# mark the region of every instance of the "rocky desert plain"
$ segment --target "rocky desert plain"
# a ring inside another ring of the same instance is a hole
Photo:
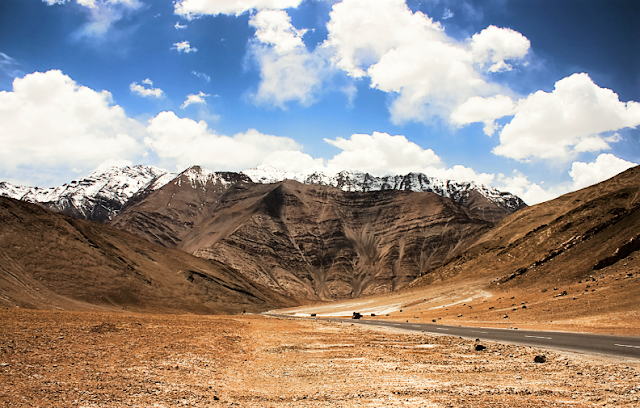
[[[230,214],[207,223],[208,216],[188,225],[188,210],[163,211],[162,200],[137,202],[120,220],[108,225],[68,217],[31,204],[0,197],[0,405],[8,407],[232,406],[249,407],[640,407],[640,360],[489,341],[481,337],[467,338],[359,324],[359,320],[338,320],[357,311],[369,319],[465,326],[580,332],[640,337],[640,168],[633,168],[603,183],[539,204],[489,219],[471,208],[432,204],[427,214],[419,214],[418,196],[390,194],[367,201],[355,195],[361,206],[347,214],[340,204],[326,204],[339,212],[317,212],[321,202],[345,202],[342,193],[326,188],[307,191],[291,181],[276,188],[243,186],[221,210]],[[398,224],[372,222],[402,199],[413,211],[397,218]],[[276,248],[295,247],[296,251],[269,250],[269,230]],[[327,253],[313,257],[319,243],[326,243]],[[291,203],[308,209],[306,213],[289,212]],[[155,219],[152,239],[143,234]],[[452,226],[465,228],[466,234],[456,233]],[[248,274],[243,276],[241,265],[250,265]],[[313,197],[313,205],[304,203],[303,197]],[[438,260],[429,262],[429,250]],[[224,201],[223,194],[209,202]]]

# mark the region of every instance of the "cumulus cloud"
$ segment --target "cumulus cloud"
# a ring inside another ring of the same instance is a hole
[[[516,170],[514,170],[513,175],[509,177],[502,174],[498,175],[496,187],[503,191],[507,191],[519,197],[529,205],[533,205],[556,198],[560,195],[567,193],[570,190],[565,186],[558,186],[554,188],[546,189],[536,183],[529,181],[527,176]]]
[[[556,82],[554,90],[550,93],[539,91],[517,102],[515,117],[500,132],[500,145],[494,148],[493,152],[498,155],[520,160],[532,157],[565,160],[581,152],[594,152],[609,149],[609,143],[619,140],[617,135],[610,136],[606,133],[625,128],[634,128],[640,124],[640,103],[632,101],[625,103],[620,101],[617,95],[612,90],[598,87],[586,73],[572,75]]]
[[[323,139],[328,143],[342,150],[341,152],[328,161],[328,167],[333,168],[337,171],[345,169],[356,169],[378,175],[382,175],[390,173],[401,174],[443,164],[440,158],[430,149],[425,150],[416,144],[407,140],[405,136],[400,135],[392,136],[386,133],[375,132],[371,135],[363,134],[353,134],[349,140],[339,137],[333,140],[329,139]]]
[[[78,84],[57,69],[45,72],[36,72],[14,80],[12,91],[0,91],[0,168],[12,172],[20,166],[36,166],[42,172],[61,167],[71,167],[94,168],[107,159],[119,158],[128,159],[135,157],[143,151],[138,139],[143,137],[144,128],[137,122],[127,117],[123,109],[112,102],[111,94],[106,91],[98,92]]]
[[[172,48],[170,49],[174,49],[176,50],[180,53],[187,53],[196,52],[199,50],[196,48],[191,46],[189,42],[190,41],[184,41],[180,42],[174,43]]]
[[[328,38],[311,52],[307,49],[302,39],[306,31],[294,28],[286,11],[279,7],[262,10],[252,2],[245,2],[240,10],[255,9],[260,10],[250,18],[250,25],[257,29],[249,48],[250,55],[260,70],[261,82],[253,96],[256,103],[283,107],[287,101],[297,101],[306,107],[314,102],[323,88],[341,71],[353,79],[369,78],[371,87],[394,96],[390,108],[391,118],[394,123],[402,123],[411,121],[426,122],[436,114],[447,119],[457,106],[474,96],[488,97],[509,92],[489,79],[488,74],[512,68],[507,62],[521,59],[529,51],[529,41],[521,34],[510,29],[491,26],[466,41],[457,41],[446,34],[442,25],[421,12],[412,12],[403,0],[345,0],[334,4],[327,24]],[[497,128],[492,119],[487,119],[486,132],[493,132]],[[221,13],[220,8],[216,7],[205,14]],[[354,90],[354,86],[346,86],[345,90]],[[187,5],[186,0],[176,5]]]
[[[357,170],[367,172],[376,176],[403,174],[414,172],[422,172],[431,176],[459,181],[473,181],[483,184],[489,184],[494,180],[494,175],[485,173],[477,173],[471,168],[459,165],[447,168],[433,150],[423,148],[408,140],[402,135],[391,135],[379,132],[373,132],[373,134],[354,134],[349,138],[323,139],[328,143],[340,149],[339,153],[329,159],[315,158],[299,151],[275,152],[263,160],[260,164],[266,164],[284,171],[310,173],[319,171],[331,174],[344,170]]]
[[[404,0],[346,0],[333,6],[331,19],[327,25],[329,34],[324,46],[334,51],[333,63],[354,78],[370,77],[372,88],[397,95],[390,107],[392,121],[396,123],[411,121],[426,121],[430,116],[439,115],[448,118],[454,108],[472,96],[488,96],[501,93],[501,87],[485,78],[483,74],[486,63],[491,62],[495,71],[504,60],[521,58],[528,49],[528,40],[513,30],[490,26],[467,42],[459,42],[446,35],[441,24],[419,11],[414,13],[408,8]],[[526,47],[522,46],[525,39]]]
[[[512,67],[505,60],[520,59],[525,57],[530,48],[530,41],[520,33],[508,28],[500,28],[492,25],[478,33],[473,35],[470,42],[474,61],[489,72],[511,71]]]
[[[576,190],[598,183],[614,176],[632,167],[637,166],[637,163],[630,162],[607,153],[603,153],[598,156],[594,162],[587,163],[577,161],[572,163],[571,169],[569,173],[573,180],[573,189]]]
[[[231,137],[223,135],[219,135],[209,128],[204,121],[197,122],[188,118],[180,118],[172,111],[160,113],[149,121],[147,128],[148,135],[144,140],[145,145],[154,151],[165,164],[173,164],[178,169],[183,169],[194,164],[199,164],[212,169],[238,171],[244,170],[259,163],[272,153],[282,151],[297,151],[302,148],[293,139],[263,134],[251,128],[246,133],[239,133]]]
[[[159,88],[152,88],[153,82],[148,78],[144,80],[143,79],[142,83],[150,86],[146,87],[135,82],[130,84],[130,90],[134,93],[140,95],[138,96],[147,97],[160,98],[164,97],[164,92]]]
[[[187,25],[182,25],[178,22],[176,22],[174,26],[174,28],[179,29],[186,29],[187,27]]]
[[[594,162],[587,163],[577,161],[572,163],[571,170],[568,172],[574,182],[568,183],[564,183],[545,188],[539,184],[532,182],[521,172],[514,170],[513,175],[509,177],[499,173],[495,187],[504,191],[508,191],[522,198],[527,204],[532,205],[553,199],[561,195],[584,188],[608,179],[632,167],[637,166],[637,164],[619,158],[611,154],[603,153],[598,156]]]
[[[314,53],[310,53],[301,39],[307,30],[298,30],[291,24],[289,15],[284,10],[263,10],[252,16],[249,23],[256,29],[255,39],[251,42],[250,51],[252,57],[260,67],[261,79],[258,89],[252,97],[257,104],[268,104],[281,107],[287,102],[297,100],[303,105],[310,105],[321,88],[322,81],[328,74],[328,66],[327,59],[323,54],[324,50],[319,46]]]
[[[205,15],[216,15],[220,14],[233,15],[239,15],[247,11],[269,9],[282,10],[290,8],[296,8],[303,0],[180,0],[175,2],[175,14],[182,16],[188,19],[196,18]]]
[[[190,105],[195,104],[202,104],[206,105],[206,101],[205,98],[211,95],[207,94],[206,94],[202,91],[197,94],[192,94],[188,95],[185,101],[181,106],[182,107],[179,108],[184,109]]]
[[[485,123],[484,132],[486,135],[490,136],[498,129],[495,120],[515,113],[515,103],[510,97],[502,95],[496,95],[496,96],[485,98],[477,96],[472,97],[457,107],[450,116],[451,121],[459,126],[477,122],[481,122]]]

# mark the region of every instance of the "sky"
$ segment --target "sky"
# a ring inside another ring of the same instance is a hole
[[[174,0],[1,0],[0,5],[0,181],[39,187],[57,186],[112,165],[152,165],[176,172],[197,164],[214,171],[242,171],[261,164],[293,172],[358,170],[380,175],[419,172],[436,177],[491,185],[517,195],[531,205],[597,183],[640,163],[640,9],[637,0]]]

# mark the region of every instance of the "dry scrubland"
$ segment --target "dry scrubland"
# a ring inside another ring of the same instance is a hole
[[[593,407],[597,406],[640,407],[640,363],[480,341],[488,349],[475,352],[476,341],[448,337],[371,328],[348,324],[247,315],[230,317],[40,311],[15,309],[0,309],[0,405],[4,407],[143,406],[335,407],[380,406],[435,407]],[[534,364],[534,356],[546,354],[547,363]]]

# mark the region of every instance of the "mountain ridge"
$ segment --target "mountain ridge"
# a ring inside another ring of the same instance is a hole
[[[286,180],[271,184],[255,184],[246,174],[226,173],[214,176],[198,166],[186,170],[172,181],[124,210],[109,223],[114,226],[166,247],[177,248],[203,258],[216,260],[237,269],[253,280],[279,293],[312,300],[350,297],[370,293],[388,292],[407,283],[420,274],[427,266],[437,264],[468,246],[499,219],[512,212],[498,206],[477,192],[471,192],[464,205],[432,192],[417,192],[393,189],[383,189],[371,191],[348,191],[328,185],[304,184],[294,180]],[[362,251],[362,242],[368,242],[369,249]],[[367,251],[378,254],[370,260]]]
[[[6,197],[41,205],[46,208],[77,218],[94,220],[104,222],[113,218],[135,194],[149,187],[156,189],[161,187],[175,177],[174,173],[152,166],[136,166],[112,167],[102,170],[97,170],[86,177],[62,185],[58,187],[48,188],[17,186],[4,182],[0,182],[0,196]]]
[[[18,186],[5,182],[0,182],[0,196],[31,202],[76,218],[89,219],[104,222],[111,220],[124,208],[138,201],[141,196],[159,189],[189,169],[196,168],[202,170],[198,177],[217,177],[216,174],[236,174],[238,178],[247,177],[255,184],[271,184],[289,179],[308,184],[334,186],[344,191],[365,192],[391,189],[396,190],[420,192],[433,192],[462,204],[468,202],[473,194],[477,193],[510,212],[525,207],[525,203],[517,196],[494,188],[471,182],[458,182],[430,177],[421,173],[379,177],[359,171],[342,171],[332,175],[320,172],[306,173],[293,173],[280,171],[268,166],[260,166],[241,172],[218,172],[204,169],[199,166],[192,166],[180,173],[175,173],[152,166],[136,165],[110,168],[96,171],[88,176],[57,187],[47,188]]]

